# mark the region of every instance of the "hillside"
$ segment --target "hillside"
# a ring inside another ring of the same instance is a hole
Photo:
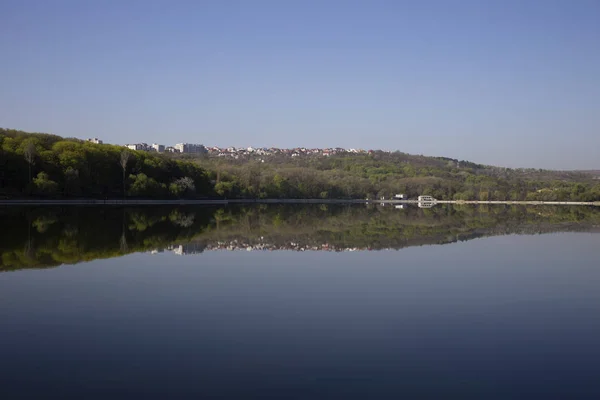
[[[270,156],[249,155],[236,158],[205,155],[199,157],[179,156],[183,158],[193,159],[203,168],[209,171],[211,179],[215,184],[215,191],[218,195],[230,198],[242,197],[287,198],[388,198],[399,192],[413,198],[421,194],[428,194],[440,199],[453,200],[493,200],[592,201],[600,199],[600,183],[588,173],[534,169],[513,169],[483,165],[449,158],[412,155],[400,152],[373,151],[368,154],[354,154],[342,153],[329,156],[311,155],[292,157],[278,155]]]
[[[249,154],[241,157],[222,157],[209,154],[193,155],[181,155],[130,150],[114,145],[89,143],[76,139],[66,139],[59,136],[0,129],[0,197],[35,197],[156,198],[204,198],[208,197],[243,198],[372,198],[389,197],[399,193],[414,197],[424,194],[447,200],[530,200],[553,201],[600,201],[600,183],[591,173],[529,169],[513,169],[483,165],[444,157],[429,157],[398,152],[373,151],[368,153],[354,153],[342,152],[330,155],[302,155],[294,157],[279,153],[270,155]]]
[[[585,170],[581,171],[577,171],[577,172],[585,174],[592,175],[594,179],[600,179],[600,170]]]

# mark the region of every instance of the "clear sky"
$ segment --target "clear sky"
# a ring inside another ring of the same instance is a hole
[[[437,1],[369,0],[196,0],[192,1],[110,0],[0,0],[0,126],[83,138],[96,137],[112,143],[142,142],[172,144],[182,141],[222,146],[335,147],[396,150],[418,154],[446,156],[502,166],[568,169],[600,169],[600,0],[441,0]]]

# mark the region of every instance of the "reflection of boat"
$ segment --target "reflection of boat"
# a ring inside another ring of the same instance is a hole
[[[437,202],[437,200],[431,196],[421,195],[422,196],[418,196],[418,207],[421,208],[430,208],[434,206]]]
[[[437,202],[437,200],[431,196],[421,195],[422,196],[418,196],[418,201],[419,203],[424,202]]]

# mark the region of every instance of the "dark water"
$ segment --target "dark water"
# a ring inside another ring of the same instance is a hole
[[[132,398],[212,398],[343,399],[353,398],[600,399],[600,241],[598,212],[591,209],[523,208],[402,210],[345,207],[325,209],[314,207],[296,207],[224,209],[25,209],[0,211],[3,223],[0,282],[0,399],[70,398],[83,399]],[[211,251],[225,247],[239,251]]]

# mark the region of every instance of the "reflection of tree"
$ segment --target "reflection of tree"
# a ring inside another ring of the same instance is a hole
[[[27,255],[29,259],[33,258],[33,245],[31,231],[32,224],[31,219],[31,217],[28,213],[27,220],[27,240],[25,248],[25,255]]]
[[[600,210],[596,208],[560,207],[477,207],[465,205],[458,207],[440,207],[424,210],[415,207],[401,210],[385,207],[345,206],[332,204],[325,207],[318,205],[266,205],[217,208],[197,207],[98,208],[94,207],[37,208],[28,209],[0,208],[4,236],[0,242],[0,270],[30,267],[42,267],[118,256],[132,252],[163,248],[173,243],[212,248],[224,245],[277,249],[324,249],[365,248],[372,249],[395,248],[436,243],[440,244],[492,235],[578,230],[600,225]]]
[[[24,253],[28,260],[34,260],[35,258],[35,252],[34,239],[30,237],[29,237],[26,243],[26,244]]]
[[[47,231],[47,230],[52,224],[56,223],[58,219],[55,215],[44,215],[46,216],[41,216],[36,219],[32,222],[32,226],[36,228],[36,229],[39,233],[43,233]]]
[[[120,246],[120,251],[123,253],[127,253],[129,249],[126,236],[125,231],[123,231],[120,238],[119,242]]]
[[[126,235],[125,222],[126,218],[125,213],[125,209],[123,209],[123,213],[121,219],[121,234],[119,242],[120,248],[121,253],[126,253],[128,250],[127,240]]]
[[[160,222],[165,220],[165,216],[158,215],[154,215],[141,211],[137,211],[128,213],[129,225],[129,230],[136,231],[144,231],[149,228]]]
[[[208,230],[197,236],[197,240],[205,241],[208,246],[212,243],[243,243],[260,247],[267,243],[274,248],[285,248],[290,243],[313,248],[327,244],[326,248],[367,248],[371,249],[398,248],[415,245],[453,242],[477,237],[510,233],[532,233],[540,230],[546,231],[587,229],[595,221],[600,222],[600,210],[592,208],[545,207],[488,207],[480,208],[472,206],[452,207],[440,207],[436,209],[423,209],[411,208],[400,211],[390,208],[330,205],[330,209],[325,211],[319,205],[309,206],[282,206],[250,207],[244,209],[226,208],[219,216],[218,230]],[[579,223],[588,220],[588,225]]]
[[[67,237],[74,237],[78,235],[79,229],[76,225],[66,225],[64,229],[63,230],[63,234]]]
[[[175,224],[182,227],[188,227],[192,226],[194,222],[195,214],[193,213],[183,213],[177,209],[172,212],[171,212],[169,216],[169,220]]]

